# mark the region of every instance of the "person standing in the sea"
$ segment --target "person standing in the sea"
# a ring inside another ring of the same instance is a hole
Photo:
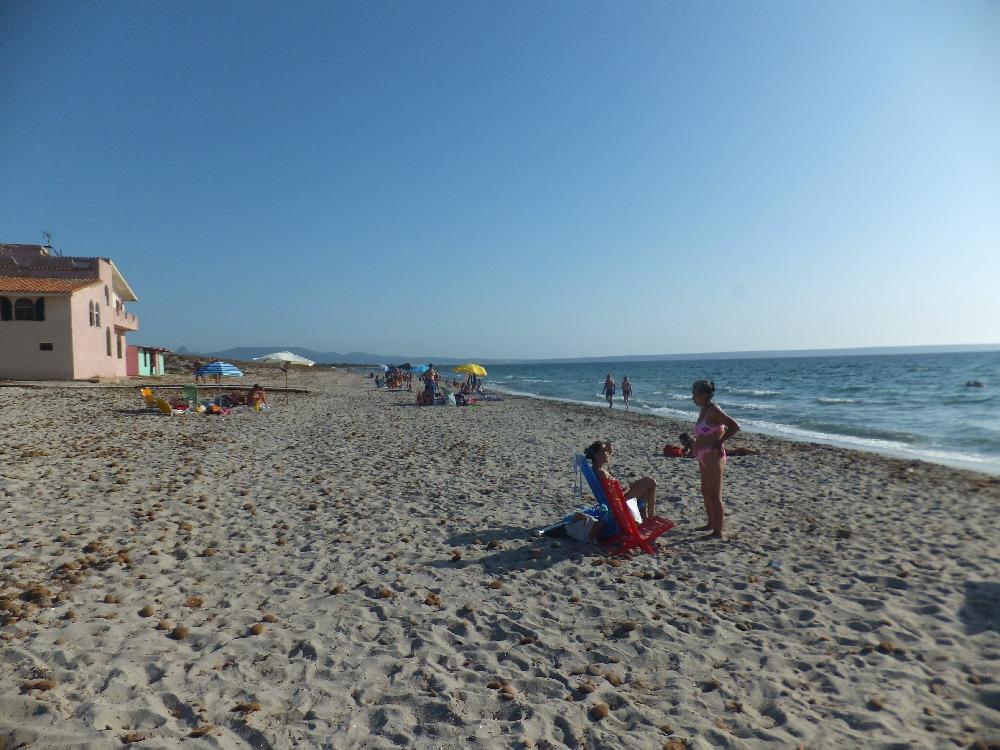
[[[611,408],[613,404],[613,399],[615,391],[615,382],[610,373],[608,372],[602,391],[608,402],[609,408]]]
[[[624,376],[621,384],[622,390],[622,397],[626,410],[628,410],[630,400],[632,393],[632,386],[627,376]]]

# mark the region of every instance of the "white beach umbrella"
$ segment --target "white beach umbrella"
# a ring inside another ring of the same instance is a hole
[[[281,351],[255,358],[255,361],[265,361],[286,362],[306,366],[313,366],[316,362],[300,356],[288,351]]]

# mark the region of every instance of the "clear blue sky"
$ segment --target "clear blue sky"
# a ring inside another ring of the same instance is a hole
[[[319,350],[482,357],[532,357],[1000,342],[1000,2],[509,2],[79,3],[0,0],[0,242],[40,242],[46,229],[66,255],[110,255],[138,294],[139,342],[207,350],[239,345],[299,345]]]

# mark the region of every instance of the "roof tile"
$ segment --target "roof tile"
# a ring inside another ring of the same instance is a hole
[[[0,276],[0,293],[70,293],[98,283],[98,279],[45,278],[18,277]]]

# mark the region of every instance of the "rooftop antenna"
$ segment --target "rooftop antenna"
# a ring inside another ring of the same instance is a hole
[[[44,247],[51,248],[52,243],[51,240],[52,236],[50,232],[46,231],[42,231],[44,242]]]

